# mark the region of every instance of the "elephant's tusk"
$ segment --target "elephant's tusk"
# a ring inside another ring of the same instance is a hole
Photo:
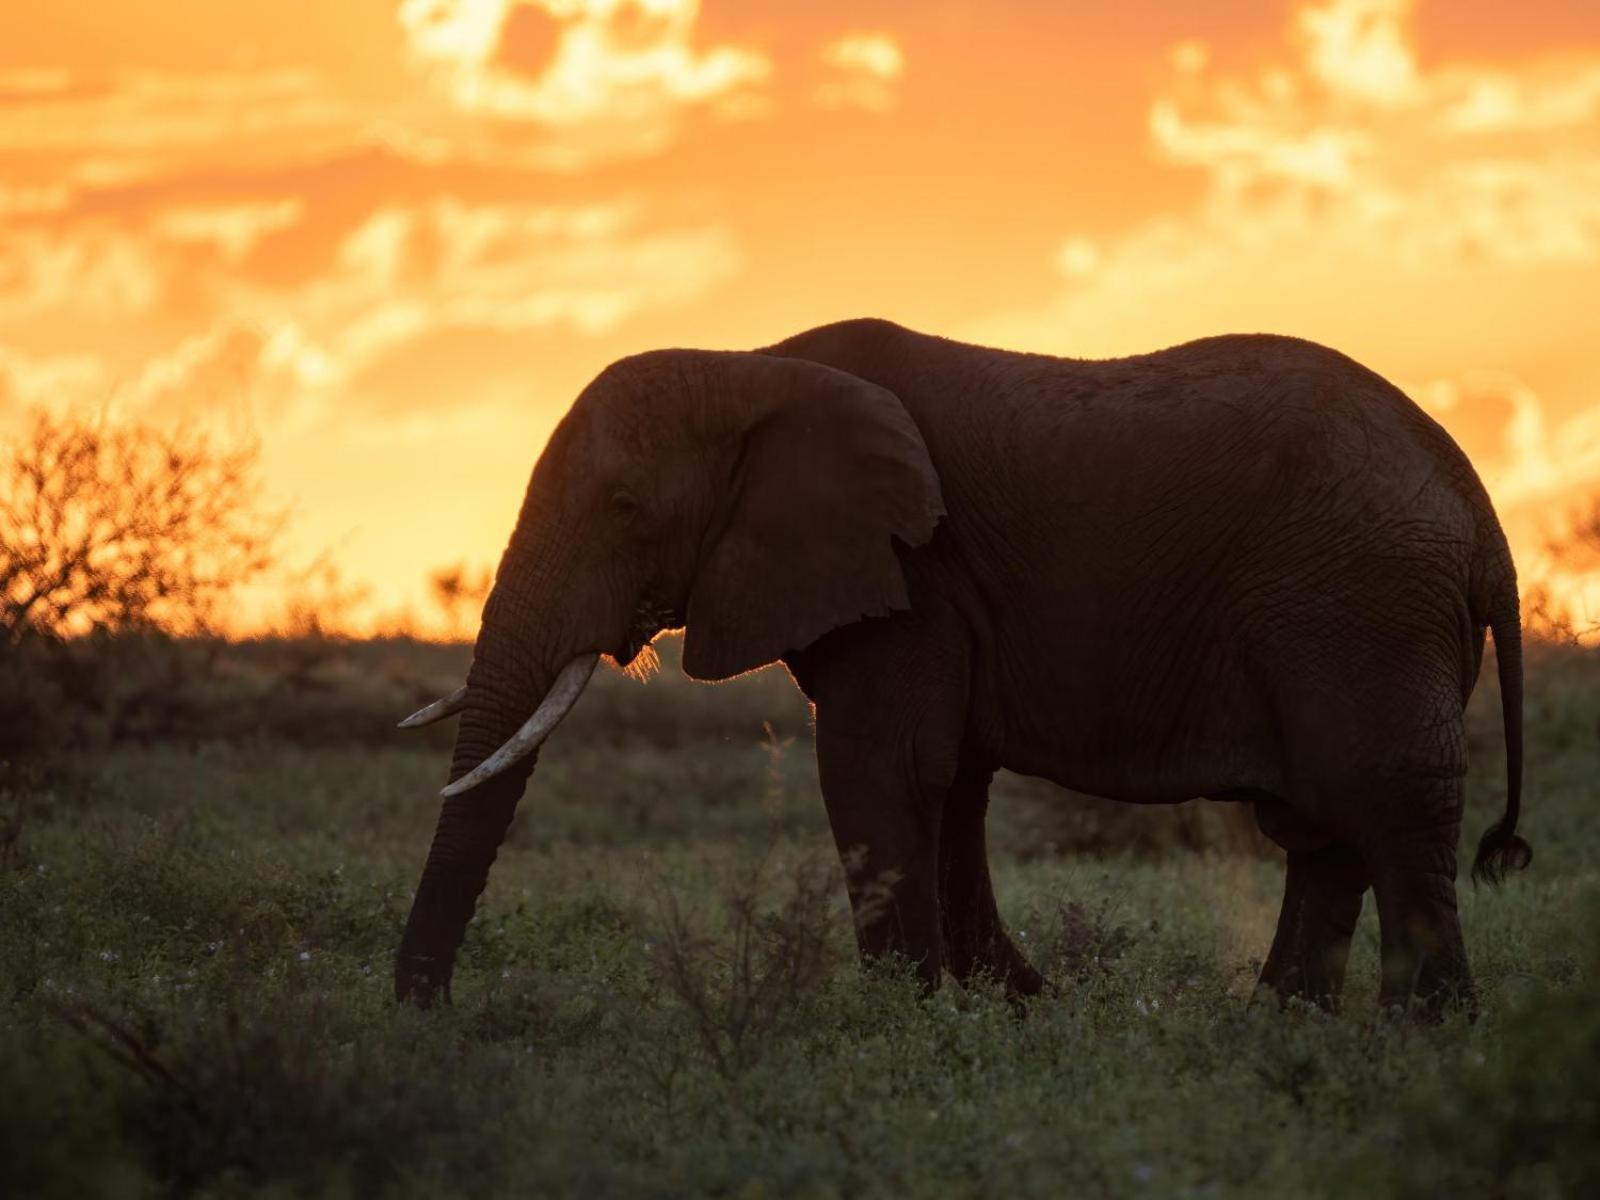
[[[437,722],[462,710],[466,705],[467,687],[463,686],[446,696],[426,706],[399,722],[397,727],[401,729],[410,729],[419,728]]]
[[[560,722],[581,695],[596,667],[599,654],[589,653],[575,658],[563,668],[535,712],[513,736],[474,769],[444,788],[440,795],[449,798],[465,792],[494,777],[536,750]]]

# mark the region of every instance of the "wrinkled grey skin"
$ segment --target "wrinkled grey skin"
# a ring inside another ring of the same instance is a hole
[[[1375,891],[1382,930],[1382,1001],[1431,1011],[1472,994],[1456,909],[1455,868],[1466,754],[1462,717],[1491,625],[1498,649],[1510,772],[1507,814],[1483,839],[1476,869],[1494,878],[1530,857],[1515,829],[1520,784],[1521,664],[1516,581],[1504,536],[1474,470],[1446,433],[1390,384],[1343,356],[1303,340],[1228,335],[1117,361],[1075,361],[971,347],[867,319],[822,327],[756,353],[657,351],[613,364],[582,393],[540,457],[483,617],[451,770],[455,780],[491,753],[527,718],[563,664],[586,650],[628,662],[660,629],[685,625],[684,670],[700,679],[721,679],[781,658],[815,706],[820,777],[835,841],[846,852],[863,953],[905,955],[928,984],[987,972],[1026,996],[1043,982],[1002,929],[988,875],[983,829],[989,780],[1000,766],[1116,800],[1163,804],[1200,796],[1254,804],[1262,829],[1288,851],[1286,897],[1262,981],[1281,994],[1337,1005],[1352,931],[1367,889]],[[396,994],[427,1004],[441,987],[533,763],[445,803],[396,964]],[[892,871],[889,903],[863,906],[863,891]]]

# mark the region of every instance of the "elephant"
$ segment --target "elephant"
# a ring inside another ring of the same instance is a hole
[[[425,1005],[449,993],[453,959],[543,741],[574,702],[602,655],[625,667],[661,631],[683,629],[682,668],[691,678],[714,682],[781,661],[812,705],[821,789],[866,957],[900,955],[926,987],[988,975],[1022,1004],[1045,982],[1001,925],[984,846],[989,784],[1000,767],[1115,800],[1168,804],[1200,797],[1252,804],[1260,829],[1286,852],[1285,896],[1260,983],[1281,997],[1338,1008],[1352,935],[1368,888],[1375,892],[1380,931],[1380,1004],[1422,1014],[1474,999],[1457,909],[1456,860],[1466,759],[1463,711],[1493,631],[1509,775],[1504,815],[1482,836],[1472,877],[1497,882],[1532,859],[1517,829],[1522,779],[1522,636],[1515,569],[1504,532],[1474,468],[1446,431],[1386,380],[1336,351],[1286,335],[1220,335],[1129,358],[1079,360],[983,348],[864,318],[823,326],[755,351],[657,350],[615,361],[581,392],[540,453],[486,604],[465,686],[401,723],[410,727],[460,713],[448,787],[395,963],[395,996]]]

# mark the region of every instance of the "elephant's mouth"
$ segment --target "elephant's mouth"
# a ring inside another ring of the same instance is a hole
[[[680,627],[683,623],[683,617],[676,609],[653,599],[647,598],[640,602],[633,615],[625,635],[621,652],[613,656],[620,667],[627,668],[643,649],[664,629]]]

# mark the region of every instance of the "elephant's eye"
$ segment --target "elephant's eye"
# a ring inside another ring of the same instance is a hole
[[[612,493],[610,502],[613,513],[620,519],[624,521],[631,521],[636,517],[640,509],[639,501],[633,494],[625,488],[619,488]]]

